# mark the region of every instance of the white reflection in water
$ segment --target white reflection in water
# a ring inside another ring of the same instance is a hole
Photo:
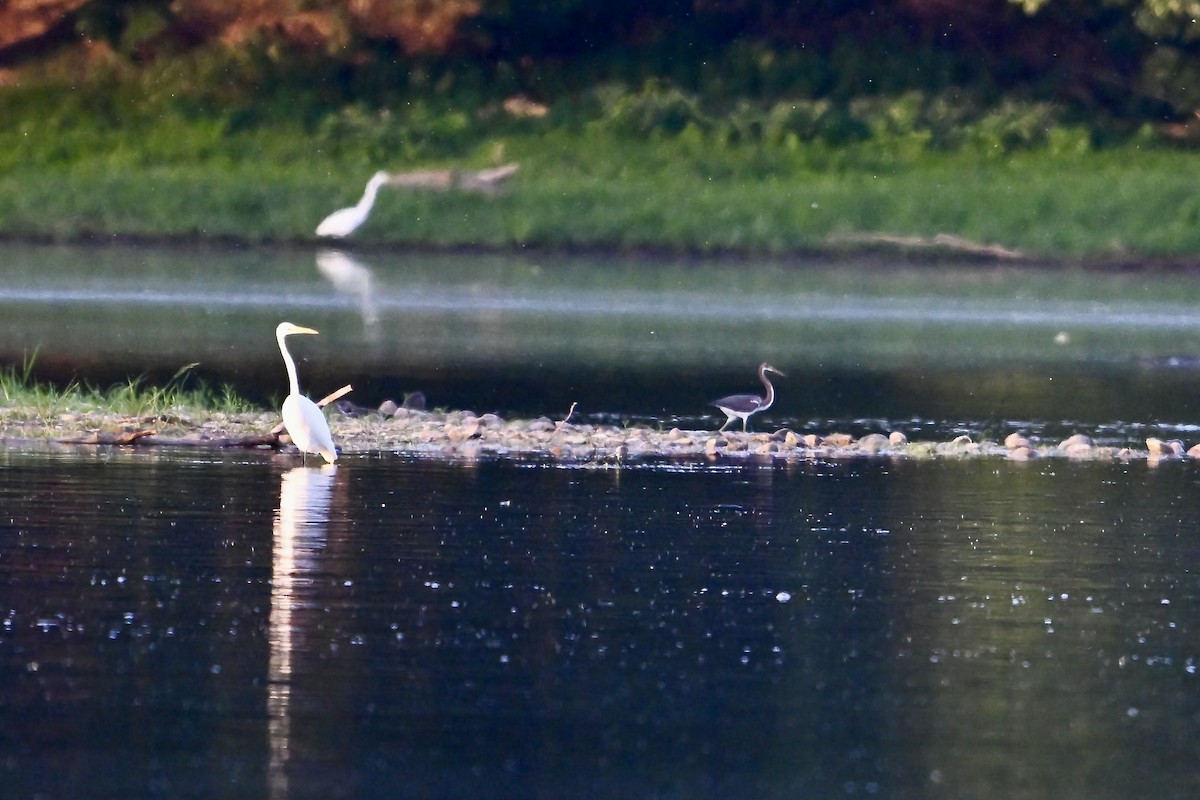
[[[372,272],[366,265],[349,255],[338,250],[324,249],[319,251],[316,256],[316,263],[319,273],[328,280],[338,292],[355,298],[365,326],[369,328],[378,324],[379,316]]]
[[[270,798],[282,798],[288,795],[287,763],[289,758],[292,656],[298,642],[294,641],[293,613],[303,604],[298,590],[303,586],[305,575],[316,571],[320,549],[324,543],[337,465],[326,465],[321,467],[295,467],[281,476],[280,500],[275,519],[273,538],[271,605],[268,630],[269,649],[267,710],[270,760],[268,778]]]

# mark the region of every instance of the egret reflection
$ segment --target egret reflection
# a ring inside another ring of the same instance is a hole
[[[324,544],[337,466],[327,465],[321,467],[296,467],[282,474],[279,505],[275,517],[273,534],[271,600],[268,628],[269,654],[267,699],[269,758],[268,784],[270,798],[285,798],[288,794],[287,768],[290,751],[290,707],[292,684],[293,654],[302,644],[292,616],[301,608],[309,576],[315,572]]]
[[[370,268],[357,259],[341,251],[332,249],[322,249],[316,253],[316,263],[319,273],[328,280],[339,293],[355,298],[365,326],[370,327],[375,326],[379,320],[373,281],[373,274]]]

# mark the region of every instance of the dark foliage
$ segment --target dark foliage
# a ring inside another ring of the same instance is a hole
[[[137,67],[185,57],[206,49],[235,48],[234,59],[275,90],[290,83],[300,96],[326,110],[354,102],[378,107],[415,92],[487,103],[517,93],[552,104],[612,82],[636,92],[650,80],[728,107],[746,99],[767,106],[782,100],[831,101],[844,106],[854,99],[916,92],[944,96],[957,91],[983,104],[1007,99],[1058,104],[1095,123],[1122,126],[1189,118],[1200,100],[1200,49],[1186,32],[1176,32],[1164,21],[1148,30],[1144,5],[1138,0],[1045,0],[1030,13],[1012,0],[810,0],[454,0],[422,7],[411,4],[315,2],[256,3],[243,13],[237,3],[214,0],[90,0],[47,27],[39,40],[18,42],[0,50],[0,63],[21,66],[46,57],[48,49],[77,46],[84,40],[107,43],[109,50]]]

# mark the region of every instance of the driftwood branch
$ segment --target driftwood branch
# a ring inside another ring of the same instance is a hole
[[[334,402],[352,391],[352,385],[347,384],[334,392],[315,402],[317,406],[322,408]],[[284,423],[280,422],[270,432],[271,436],[278,438],[286,429]]]
[[[490,169],[473,171],[448,169],[415,171],[392,174],[387,182],[388,186],[441,191],[448,191],[452,189],[487,194],[496,194],[504,188],[504,184],[518,171],[520,165],[514,163]]]
[[[90,444],[124,446],[137,444],[140,440],[156,436],[159,431],[151,429],[141,430],[106,432],[95,432],[84,437],[59,439],[59,443],[72,444]]]
[[[83,437],[58,439],[58,443],[116,446],[132,446],[143,445],[206,448],[210,449],[270,447],[279,448],[282,444],[278,434],[264,434],[224,437],[207,437],[193,436],[177,438],[164,438],[159,436],[159,431],[152,429],[109,432],[96,432]]]
[[[852,233],[831,236],[826,240],[832,243],[879,244],[894,245],[907,248],[936,248],[973,255],[987,256],[1002,259],[1022,259],[1026,256],[1020,252],[998,245],[977,242],[951,234],[940,233],[932,237],[910,236],[881,233]]]

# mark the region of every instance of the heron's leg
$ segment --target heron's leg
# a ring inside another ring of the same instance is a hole
[[[732,415],[727,414],[727,418],[723,425],[718,429],[717,433],[723,432],[733,420],[735,417]]]
[[[743,423],[743,432],[748,432],[748,424],[749,414],[742,417]]]

